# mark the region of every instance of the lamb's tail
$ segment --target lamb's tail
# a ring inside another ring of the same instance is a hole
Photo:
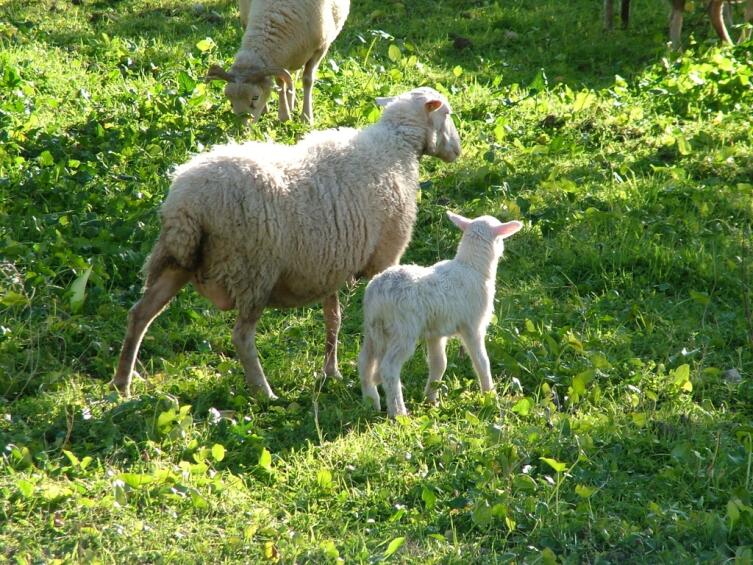
[[[179,215],[162,216],[162,228],[158,240],[144,266],[148,286],[150,280],[154,280],[167,268],[179,268],[194,272],[198,268],[201,258],[201,251],[203,232],[200,221],[193,215],[184,211]]]

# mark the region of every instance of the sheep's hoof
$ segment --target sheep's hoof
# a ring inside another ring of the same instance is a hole
[[[329,370],[325,368],[324,370],[324,374],[325,378],[332,378],[338,380],[342,380],[343,378],[342,374],[341,373],[338,368],[334,368],[334,370],[330,369]]]
[[[111,390],[117,391],[120,396],[124,398],[130,397],[130,383],[118,383],[113,378],[108,384],[108,388]]]

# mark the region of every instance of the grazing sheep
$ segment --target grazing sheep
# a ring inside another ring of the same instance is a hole
[[[426,338],[429,376],[425,389],[428,402],[436,403],[437,394],[434,384],[442,378],[447,363],[445,348],[448,337],[455,335],[460,336],[470,357],[483,392],[494,391],[489,362],[484,343],[485,334],[492,315],[497,263],[504,250],[503,240],[523,228],[519,221],[501,223],[489,215],[470,220],[448,211],[449,219],[464,232],[455,259],[440,262],[430,267],[402,265],[389,268],[371,280],[366,289],[363,302],[364,316],[364,339],[359,358],[359,371],[364,399],[371,399],[375,408],[381,409],[377,384],[383,383],[389,417],[408,414],[403,399],[400,373],[402,365],[413,355],[418,338]]]
[[[288,120],[295,104],[295,89],[290,72],[303,68],[303,83],[304,93],[303,116],[309,123],[313,123],[312,89],[317,69],[322,59],[342,28],[349,12],[350,0],[252,0],[240,0],[240,15],[245,31],[240,48],[231,67],[227,71],[217,65],[212,65],[208,71],[207,79],[226,80],[225,95],[231,102],[234,114],[251,113],[255,122],[265,109],[272,87],[272,76],[280,88],[278,116],[281,121]]]
[[[129,313],[127,330],[117,370],[112,383],[124,396],[129,394],[130,380],[141,340],[151,322],[185,283],[192,282],[196,289],[221,309],[239,309],[239,314],[232,339],[244,367],[247,383],[259,388],[266,397],[274,398],[258,358],[255,343],[255,328],[265,306],[295,307],[323,300],[326,330],[325,375],[337,375],[337,348],[340,314],[337,291],[347,281],[358,274],[369,277],[398,262],[410,238],[415,218],[420,156],[430,154],[450,163],[460,155],[460,142],[447,100],[432,88],[419,88],[394,98],[377,100],[386,107],[380,121],[362,130],[335,129],[311,133],[295,146],[256,142],[219,146],[178,168],[161,212],[162,231],[145,265],[146,279],[144,295]]]
[[[729,8],[729,3],[736,3],[745,2],[744,17],[745,22],[753,22],[753,0],[709,0],[708,5],[709,16],[713,27],[722,41],[729,44],[733,43],[724,20],[725,7]],[[681,38],[686,0],[670,0],[672,9],[670,16],[670,38],[673,49],[679,49],[681,45]],[[608,30],[612,29],[613,7],[614,0],[604,0],[604,8],[605,28]],[[623,29],[628,27],[630,6],[630,0],[621,0],[621,20]],[[740,41],[745,40],[749,34],[745,32],[740,35]]]

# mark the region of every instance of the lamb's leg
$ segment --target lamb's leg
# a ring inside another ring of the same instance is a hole
[[[259,360],[255,340],[256,326],[264,308],[257,308],[250,311],[241,311],[233,331],[232,340],[245,371],[246,382],[250,389],[257,389],[267,398],[273,400],[277,397],[270,388]]]
[[[713,28],[714,28],[717,34],[723,42],[730,44],[733,42],[732,41],[725,26],[723,13],[724,9],[724,0],[711,0],[709,3],[709,14]]]
[[[146,288],[142,297],[129,311],[127,328],[116,372],[110,384],[124,396],[129,396],[131,377],[141,342],[150,324],[159,314],[167,304],[188,281],[191,274],[186,270],[175,268],[167,268],[152,280],[148,276]]]
[[[681,38],[684,14],[685,0],[671,0],[672,5],[672,9],[670,17],[670,38],[673,51],[674,50],[679,50],[681,45]]]
[[[302,116],[309,124],[313,125],[313,116],[312,89],[315,79],[316,71],[322,59],[326,52],[326,49],[321,49],[314,52],[312,56],[307,62],[304,67],[302,76],[303,88],[303,98],[304,96]]]
[[[482,392],[493,392],[495,388],[491,375],[489,359],[486,350],[484,340],[484,334],[476,330],[471,330],[467,331],[461,331],[461,337],[473,364],[474,369],[478,378]]]
[[[427,340],[427,357],[429,368],[429,376],[425,390],[425,394],[428,402],[435,405],[437,401],[437,394],[436,385],[441,379],[446,369],[447,363],[445,348],[446,348],[447,338],[432,338]]]
[[[339,301],[337,291],[323,300],[323,311],[324,315],[326,332],[325,355],[324,374],[329,377],[342,378],[341,374],[338,368],[337,351],[338,339],[338,335],[341,323],[341,317]]]
[[[281,78],[275,78],[276,82],[279,88],[278,105],[278,119],[281,121],[288,121],[290,118],[290,112],[288,107],[287,84]]]
[[[409,343],[402,336],[400,342],[394,341],[388,345],[387,350],[379,365],[379,372],[385,393],[388,415],[393,418],[402,415],[408,415],[408,412],[404,404],[400,374],[402,366],[410,357],[414,350],[414,342]]]
[[[359,373],[363,398],[371,400],[372,404],[377,411],[381,410],[380,398],[375,380],[377,367],[377,361],[372,340],[366,334],[359,355]]]

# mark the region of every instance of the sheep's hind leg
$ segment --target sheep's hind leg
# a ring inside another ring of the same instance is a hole
[[[280,89],[278,99],[278,119],[281,121],[288,121],[290,118],[290,111],[288,107],[288,103],[287,86],[285,82],[281,79],[277,78],[276,81]]]
[[[159,314],[167,304],[188,281],[191,274],[186,270],[174,268],[166,268],[152,281],[153,276],[148,276],[146,288],[142,297],[129,311],[127,329],[115,375],[110,384],[114,388],[123,396],[129,396],[131,377],[141,342],[150,324]]]
[[[359,356],[359,372],[362,391],[362,396],[364,400],[369,399],[374,407],[377,411],[381,410],[381,406],[380,399],[375,378],[378,364],[374,349],[374,345],[371,339],[367,335],[364,339]]]
[[[476,331],[461,332],[461,336],[470,357],[479,380],[480,385],[482,392],[494,392],[495,389],[491,374],[489,361],[484,342],[484,335]]]
[[[249,312],[241,311],[233,331],[232,340],[245,371],[246,382],[250,389],[258,389],[266,398],[273,400],[277,398],[269,386],[259,359],[255,341],[255,334],[257,324],[264,308],[257,308]]]
[[[343,377],[338,368],[337,350],[338,342],[338,336],[341,324],[341,315],[339,301],[337,292],[324,298],[323,303],[323,311],[325,322],[326,333],[324,375],[340,379]]]
[[[414,341],[409,344],[404,342],[398,343],[394,342],[389,345],[386,352],[379,365],[379,372],[385,393],[388,415],[393,418],[402,415],[409,415],[404,403],[400,378],[400,374],[402,366],[410,357],[414,350]]]
[[[441,337],[427,339],[427,357],[429,368],[429,376],[425,390],[425,394],[428,402],[432,404],[437,404],[437,393],[436,386],[441,379],[447,367],[447,361],[445,349],[446,348],[447,338]]]
[[[304,99],[303,104],[302,116],[309,124],[313,125],[313,113],[312,90],[315,79],[316,72],[320,63],[326,52],[324,48],[315,52],[305,65],[302,73],[303,91],[303,95]]]

